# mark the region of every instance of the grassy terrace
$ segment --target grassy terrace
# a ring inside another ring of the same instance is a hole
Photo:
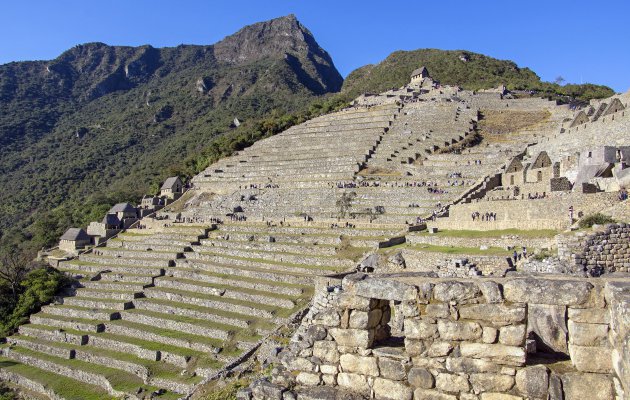
[[[277,310],[277,307],[248,301],[235,299],[225,298],[221,296],[217,296],[206,294],[175,289],[173,288],[167,288],[157,287],[159,288],[154,288],[150,291],[154,291],[177,294],[186,297],[191,297],[225,303],[243,306],[251,308],[264,310],[266,311],[273,312]]]
[[[309,265],[303,264],[299,264],[284,262],[279,262],[271,260],[266,259],[245,257],[237,256],[233,256],[208,252],[200,252],[200,254],[238,260],[273,265],[290,267],[293,268],[308,270],[324,270],[336,272],[343,271],[345,267],[318,266]],[[282,252],[277,254],[283,254]],[[330,258],[336,258],[335,256]]]
[[[476,247],[447,246],[424,244],[416,245],[403,244],[378,250],[381,252],[389,252],[395,249],[405,249],[453,255],[467,255],[490,256],[511,256],[513,251],[497,247],[490,247],[486,250],[482,250]]]
[[[106,391],[99,387],[91,385],[58,375],[42,369],[27,365],[22,364],[4,357],[0,357],[0,368],[9,372],[15,373],[33,381],[38,382],[43,386],[64,398],[68,400],[95,400],[114,399]],[[166,399],[170,397],[158,397],[161,399]]]
[[[508,235],[514,235],[525,238],[551,238],[558,234],[559,232],[555,230],[529,230],[507,229],[505,230],[492,230],[486,231],[464,230],[450,230],[438,231],[435,235],[425,231],[423,232],[415,233],[416,235],[425,236],[452,237],[457,238],[499,238]]]
[[[175,267],[180,270],[191,271],[202,275],[206,275],[219,278],[230,280],[241,281],[250,283],[255,284],[263,284],[273,286],[279,286],[300,289],[305,293],[311,293],[306,295],[310,296],[312,295],[313,289],[310,285],[303,285],[278,281],[274,281],[254,278],[225,274],[211,272],[198,269],[191,268],[187,268]]]
[[[235,292],[245,292],[249,294],[271,297],[282,299],[292,300],[295,299],[295,296],[287,295],[284,294],[254,289],[239,288],[234,286],[219,284],[203,282],[181,278],[165,278],[160,278],[160,282],[169,281],[176,282],[184,284],[200,286],[211,288],[227,290]],[[156,287],[160,287],[167,288],[162,286],[158,285]]]

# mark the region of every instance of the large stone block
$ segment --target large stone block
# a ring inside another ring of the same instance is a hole
[[[252,384],[252,394],[254,399],[257,400],[261,399],[268,400],[282,400],[282,394],[284,390],[282,387],[273,384],[265,380],[261,380]]]
[[[414,319],[406,319],[404,322],[404,333],[407,338],[412,339],[432,339],[438,337],[438,329],[436,324],[432,324],[426,321]]]
[[[606,345],[608,340],[608,324],[577,323],[569,319],[568,323],[569,341],[573,344],[583,346],[599,346]]]
[[[350,373],[346,373],[342,372],[337,375],[337,383],[340,387],[351,391],[360,393],[364,395],[369,396],[371,389],[369,385],[366,377],[362,375]]]
[[[382,311],[379,309],[375,309],[370,311],[365,311],[353,310],[350,315],[349,320],[349,327],[353,329],[370,329],[374,328],[378,325],[381,320],[382,315]]]
[[[537,365],[535,366],[530,366],[517,371],[516,376],[516,383],[518,391],[526,397],[537,399],[547,399],[549,381],[548,376],[548,368],[542,365]]]
[[[525,341],[526,333],[527,329],[525,324],[519,324],[521,325],[506,326],[500,328],[499,337],[499,343],[512,346],[522,346]]]
[[[392,359],[380,357],[378,361],[380,374],[381,377],[392,380],[403,380],[407,377],[405,365],[400,361]]]
[[[315,341],[313,347],[313,356],[318,358],[322,361],[330,364],[334,364],[338,362],[340,357],[336,342],[330,341]]]
[[[446,368],[449,372],[464,373],[470,374],[473,373],[485,373],[500,372],[501,366],[489,361],[480,359],[460,357],[447,357],[445,364]]]
[[[473,341],[482,337],[482,328],[478,323],[474,322],[440,320],[439,320],[438,321],[438,330],[440,337],[440,339],[445,340],[461,341],[466,340]]]
[[[492,393],[488,392],[486,393],[482,393],[481,396],[481,400],[523,400],[523,398],[519,396],[503,393]]]
[[[503,296],[500,289],[498,283],[491,281],[479,281],[478,285],[483,295],[486,300],[486,303],[501,303],[503,300]]]
[[[609,376],[600,374],[578,373],[568,373],[561,376],[564,395],[564,400],[583,400],[587,398],[590,400],[610,400],[615,398],[613,384]]]
[[[505,325],[518,323],[524,321],[526,317],[526,310],[524,306],[507,306],[503,304],[478,304],[461,307],[459,308],[460,318],[465,319],[490,321],[498,325]]]
[[[441,391],[451,393],[466,392],[470,390],[470,386],[468,380],[463,376],[453,374],[443,373],[439,373],[436,377],[436,388]]]
[[[593,285],[585,281],[540,279],[529,278],[525,279],[517,279],[506,282],[503,286],[505,299],[510,302],[523,303],[530,303],[554,305],[580,305],[588,302]]]
[[[612,352],[610,348],[604,347],[579,346],[571,344],[569,346],[569,352],[572,364],[575,366],[578,371],[600,373],[608,373],[612,372]]]
[[[421,340],[417,340],[406,338],[405,339],[404,343],[405,345],[405,349],[409,356],[416,356],[421,354],[426,350],[426,346],[424,342]]]
[[[429,389],[434,387],[435,380],[432,374],[425,368],[413,367],[409,372],[408,376],[408,380],[409,384],[416,388],[420,388]]]
[[[576,322],[583,323],[591,323],[606,324],[610,323],[610,313],[604,310],[590,308],[584,309],[568,308],[568,316],[569,320]]]
[[[393,400],[411,400],[413,395],[412,389],[401,382],[380,378],[376,378],[374,382],[373,388],[376,398],[382,399]]]
[[[320,325],[328,327],[339,327],[341,319],[339,313],[334,310],[325,310],[317,313],[313,316],[313,324]]]
[[[338,346],[368,348],[372,346],[374,338],[374,331],[372,330],[344,329],[334,328],[329,330],[329,332],[338,345]]]
[[[565,321],[566,307],[558,305],[529,304],[528,321],[528,330],[535,335],[537,349],[546,352],[558,352],[568,354],[567,339],[568,330]]]
[[[364,375],[375,376],[379,376],[379,369],[377,363],[377,359],[374,357],[367,357],[359,356],[351,354],[343,354],[340,358],[340,364],[343,372],[358,373]]]
[[[317,386],[321,381],[321,377],[319,373],[300,372],[297,376],[295,381],[299,384],[307,386]]]
[[[446,394],[436,390],[416,389],[414,392],[413,400],[457,400],[457,396]]]
[[[469,282],[447,281],[449,282],[441,282],[436,284],[433,291],[434,298],[439,301],[446,302],[454,301],[460,303],[466,302],[466,301],[480,296],[481,292],[476,284]]]
[[[499,344],[467,343],[461,343],[460,348],[461,356],[464,357],[482,359],[487,359],[499,364],[518,366],[524,365],[526,356],[523,347],[508,346]]]
[[[470,375],[470,382],[475,393],[486,392],[508,392],[514,385],[514,377],[508,375],[487,373],[475,373]]]
[[[390,279],[385,279],[369,278],[355,283],[353,289],[355,293],[363,297],[387,300],[403,301],[416,300],[418,296],[418,289],[414,286]]]
[[[348,293],[344,292],[339,296],[338,303],[341,309],[347,308],[355,310],[368,311],[375,308],[378,303],[378,299],[372,299],[355,295],[354,293]]]

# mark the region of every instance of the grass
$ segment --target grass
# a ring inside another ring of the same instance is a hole
[[[161,278],[160,281],[169,281],[192,285],[207,287],[216,289],[227,290],[235,292],[244,292],[248,294],[257,295],[289,300],[294,300],[295,296],[288,295],[284,294],[260,290],[236,287],[228,285],[222,284],[218,284],[206,282],[201,282],[193,280],[182,278]]]
[[[503,236],[512,235],[518,236],[524,238],[551,238],[558,234],[559,232],[555,230],[530,230],[508,229],[503,230],[490,230],[486,231],[466,230],[449,230],[439,231],[435,234],[431,234],[427,232],[416,233],[417,235],[430,236],[464,238],[499,238]]]
[[[318,266],[285,262],[279,262],[271,260],[258,258],[253,258],[237,256],[233,256],[213,253],[207,252],[202,252],[201,254],[239,260],[244,261],[260,263],[296,268],[310,270],[327,270],[335,272],[340,271],[344,269],[344,267]]]
[[[381,252],[385,250],[390,251],[398,249],[405,249],[454,255],[469,255],[492,256],[512,256],[512,251],[497,247],[490,247],[486,250],[482,250],[476,247],[449,246],[433,245],[428,244],[414,245],[403,244],[379,250]]]
[[[197,269],[187,269],[196,273],[216,277],[226,279],[242,281],[252,283],[259,283],[269,285],[286,287],[297,288],[304,290],[310,288],[310,286],[284,282],[267,280],[233,275],[224,274],[216,273],[211,272]],[[184,268],[179,268],[182,270]]]
[[[242,300],[226,298],[220,296],[216,296],[207,294],[192,292],[171,288],[164,288],[160,287],[159,292],[167,293],[171,293],[179,295],[186,297],[190,297],[202,299],[243,306],[251,308],[265,310],[265,311],[274,312],[277,308],[274,306],[253,302]]]

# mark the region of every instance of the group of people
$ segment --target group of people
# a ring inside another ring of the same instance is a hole
[[[428,187],[427,190],[429,193],[434,194],[445,194],[449,192],[443,189],[440,189],[432,187]]]
[[[247,221],[247,216],[244,215],[230,214],[230,219],[231,221],[242,222]]]
[[[492,221],[496,221],[497,215],[495,212],[491,212],[481,213],[477,211],[478,212],[473,212],[471,215],[473,221],[488,221],[488,222]]]
[[[537,191],[536,193],[532,195],[530,192],[528,195],[528,199],[531,200],[538,199],[542,199],[546,198],[546,192],[544,192],[541,194],[540,195]]]
[[[356,226],[355,224],[352,224],[346,221],[345,224],[340,225],[336,223],[332,223],[330,226],[331,229],[338,228],[349,228],[353,229],[357,227]]]
[[[239,189],[241,190],[250,189],[261,189],[263,188],[267,189],[274,188],[279,188],[279,184],[267,183],[265,184],[255,184],[243,185],[239,185]]]

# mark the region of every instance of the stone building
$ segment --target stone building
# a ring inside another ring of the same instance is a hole
[[[108,215],[111,214],[115,215],[122,224],[122,228],[125,229],[132,225],[138,218],[138,213],[135,207],[128,203],[119,203],[115,205],[108,211]]]
[[[123,223],[116,214],[112,213],[107,213],[101,222],[91,222],[88,226],[87,231],[90,236],[94,237],[95,244],[99,244],[100,242],[109,238],[113,236],[119,232],[123,227]]]
[[[502,175],[502,182],[503,186],[509,186],[522,185],[525,181],[525,167],[522,161],[522,156],[516,156],[510,163],[507,167]]]
[[[429,77],[429,73],[427,68],[423,66],[422,67],[415,70],[411,73],[411,83],[414,84],[421,84],[424,79]]]
[[[78,250],[83,249],[91,244],[91,239],[87,232],[80,228],[70,228],[61,236],[59,246],[60,249],[69,253],[76,253]]]
[[[179,177],[168,177],[165,181],[161,187],[160,196],[169,198],[170,199],[177,199],[182,195],[183,191],[183,184]]]

